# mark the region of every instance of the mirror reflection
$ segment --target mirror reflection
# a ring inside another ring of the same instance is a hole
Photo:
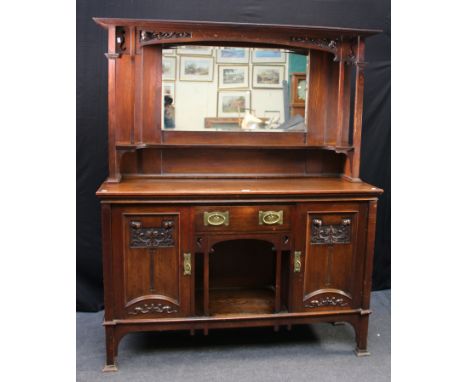
[[[162,125],[165,130],[194,131],[305,131],[305,120],[307,56],[305,55],[280,49],[202,46],[179,46],[172,49],[164,49],[162,62],[163,74],[162,82],[163,118]]]

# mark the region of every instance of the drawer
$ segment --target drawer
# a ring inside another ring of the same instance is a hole
[[[242,232],[251,231],[281,231],[290,229],[290,206],[278,205],[264,205],[260,206],[217,206],[195,207],[195,228],[197,232],[215,232],[238,231]]]

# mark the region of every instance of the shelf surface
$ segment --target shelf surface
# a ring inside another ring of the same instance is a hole
[[[267,288],[259,288],[257,289],[222,289],[210,290],[209,295],[209,304],[210,316],[248,314],[269,314],[274,313],[274,290]]]
[[[224,22],[204,21],[171,20],[149,19],[112,18],[102,18],[96,17],[92,19],[98,24],[106,28],[113,25],[128,26],[134,26],[136,25],[144,27],[159,26],[174,26],[196,28],[196,27],[213,28],[226,28],[237,29],[241,28],[250,29],[257,31],[260,29],[274,33],[283,30],[295,30],[313,32],[335,36],[358,36],[371,36],[382,32],[383,30],[375,29],[350,28],[321,26],[299,25],[275,24],[245,23]]]
[[[357,195],[376,196],[384,191],[378,188],[363,182],[351,182],[341,178],[281,178],[243,179],[185,179],[159,178],[141,179],[137,178],[131,179],[124,179],[119,183],[103,183],[96,194],[101,198],[124,197],[158,197],[171,196],[175,197],[186,196],[201,197],[234,195],[238,197],[282,195],[288,196],[301,195],[307,196],[346,195]]]
[[[247,144],[222,144],[218,143],[214,144],[194,144],[172,143],[148,144],[138,144],[116,143],[116,150],[129,151],[147,149],[229,149],[238,150],[242,149],[247,150],[266,150],[270,149],[279,150],[323,150],[339,152],[347,152],[355,150],[353,146],[342,146],[320,145],[294,144],[259,145],[255,143]]]

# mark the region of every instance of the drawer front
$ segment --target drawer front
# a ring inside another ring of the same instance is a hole
[[[237,231],[244,232],[248,231],[252,232],[257,231],[281,231],[290,229],[290,206],[278,205],[266,205],[260,206],[217,206],[195,207],[195,228],[197,232],[216,232]]]

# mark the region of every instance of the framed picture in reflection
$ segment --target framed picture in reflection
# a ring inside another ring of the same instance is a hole
[[[246,110],[250,110],[251,106],[251,100],[250,91],[218,91],[217,117],[239,117],[243,116]]]
[[[227,63],[240,64],[249,62],[249,48],[227,47],[219,47],[216,52],[217,63]]]
[[[249,65],[218,65],[218,85],[219,89],[245,89],[249,87]]]
[[[213,69],[214,63],[213,58],[203,57],[197,57],[182,56],[180,59],[180,74],[179,79],[182,81],[196,81],[209,82],[213,80]]]
[[[281,65],[253,65],[252,84],[253,88],[269,88],[271,89],[276,88],[280,89],[283,88],[283,83],[285,76],[285,67]]]
[[[257,48],[252,50],[252,63],[286,63],[286,55],[284,51],[280,49],[263,49]]]
[[[177,54],[182,55],[188,55],[193,56],[197,55],[204,56],[212,56],[213,52],[213,48],[211,47],[199,46],[192,45],[190,46],[182,46],[177,48]]]

